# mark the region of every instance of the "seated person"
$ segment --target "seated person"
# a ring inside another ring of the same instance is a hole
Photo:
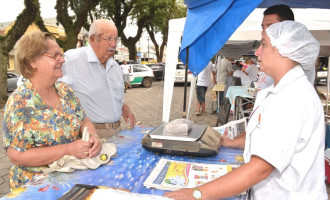
[[[247,74],[246,69],[247,68],[241,65],[240,66],[241,68],[235,71],[234,70],[233,76],[235,77],[239,77],[241,78],[242,86],[250,86],[252,82],[250,78]]]
[[[317,59],[320,45],[303,24],[292,21],[283,21],[270,26],[262,32],[261,46],[255,51],[262,70],[274,79],[274,85],[260,91],[257,95],[256,102],[246,130],[245,140],[244,159],[246,163],[227,174],[196,188],[183,189],[165,194],[168,198],[177,199],[222,199],[239,194],[251,188],[252,199],[258,200],[263,199],[316,199],[328,200],[325,183],[324,144],[325,133],[324,116],[322,104],[314,88],[310,83],[302,69],[312,65]]]
[[[62,66],[65,61],[61,49],[52,35],[48,33],[38,31],[25,35],[17,42],[15,52],[15,60],[22,74],[27,80],[14,91],[10,96],[6,104],[4,114],[4,125],[3,129],[4,145],[7,155],[12,163],[14,164],[11,168],[9,174],[11,190],[20,186],[28,182],[36,175],[41,174],[43,169],[49,164],[61,158],[65,155],[70,155],[79,158],[93,157],[99,154],[102,147],[93,125],[86,115],[79,101],[75,96],[72,89],[66,84],[57,81],[58,78],[62,77]],[[87,127],[91,137],[87,143],[78,138],[84,127]]]
[[[254,58],[247,60],[248,68],[247,66],[246,72],[248,76],[249,76],[252,81],[253,82],[257,82],[258,80],[258,76],[259,70],[257,66],[257,62],[255,58]]]

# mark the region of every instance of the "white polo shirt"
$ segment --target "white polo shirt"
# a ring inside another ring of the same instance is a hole
[[[259,92],[255,103],[254,110],[248,123],[244,155],[245,161],[249,162],[251,155],[255,155],[260,157],[275,167],[274,171],[264,180],[255,185],[252,190],[253,199],[257,200],[261,199],[266,200],[270,199],[277,200],[295,199],[300,200],[328,200],[325,184],[324,151],[325,132],[323,108],[320,100],[313,87],[308,81],[301,67],[297,66],[286,74],[280,81],[276,87],[269,87]],[[260,115],[260,123],[258,121]]]

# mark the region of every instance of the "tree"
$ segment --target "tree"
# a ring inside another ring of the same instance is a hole
[[[7,77],[8,57],[9,53],[13,48],[16,43],[26,31],[29,26],[33,23],[38,16],[40,16],[40,5],[38,0],[24,0],[25,7],[23,11],[17,17],[13,26],[9,31],[7,35],[0,37],[0,83],[1,81],[0,88],[0,106],[2,107],[5,103],[7,99]]]
[[[104,17],[110,17],[115,24],[118,30],[118,35],[121,39],[121,43],[128,48],[129,52],[129,60],[136,60],[137,51],[136,48],[136,44],[140,39],[142,35],[143,30],[147,21],[154,17],[155,10],[161,9],[162,4],[156,3],[153,7],[153,2],[157,1],[147,0],[114,0],[110,2],[105,0],[103,0],[100,5],[102,14],[98,14]],[[128,20],[137,25],[137,31],[134,37],[131,36],[127,37],[124,32],[124,30],[126,27]],[[167,0],[160,0],[163,1]]]
[[[64,50],[65,51],[69,49],[75,48],[78,40],[77,37],[83,27],[89,27],[88,22],[88,16],[91,10],[95,8],[99,3],[102,0],[57,0],[55,8],[57,11],[57,19],[61,24],[64,27],[66,35],[66,41],[61,44],[60,44]],[[75,14],[75,16],[71,16],[70,17],[68,8],[70,8]]]
[[[154,9],[149,9],[156,13],[154,13],[152,18],[148,18],[148,20],[146,23],[145,27],[155,47],[157,62],[162,62],[163,57],[164,49],[167,44],[168,36],[168,24],[170,19],[185,17],[186,15],[186,6],[182,3],[184,2],[179,2],[175,0],[158,0],[156,1],[151,1],[148,5],[152,7],[154,7]],[[159,32],[162,34],[162,42],[160,47],[155,38],[155,33],[156,33]]]
[[[137,51],[136,50],[136,44],[139,40],[141,37],[143,31],[144,21],[143,19],[138,20],[137,23],[138,29],[136,35],[133,37],[127,37],[124,32],[124,30],[126,27],[128,19],[130,16],[132,10],[140,0],[115,0],[111,1],[103,0],[100,5],[101,9],[101,14],[98,15],[102,16],[106,18],[110,17],[113,22],[114,22],[116,26],[118,31],[118,35],[121,39],[121,43],[128,48],[129,52],[129,59],[132,60],[136,60]]]

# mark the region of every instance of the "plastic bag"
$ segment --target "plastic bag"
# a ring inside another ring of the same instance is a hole
[[[189,134],[189,130],[191,129],[193,123],[190,120],[186,119],[175,119],[164,126],[164,128],[163,135],[168,136],[186,136]]]

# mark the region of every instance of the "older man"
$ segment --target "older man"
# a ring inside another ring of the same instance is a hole
[[[122,71],[119,65],[113,58],[116,49],[118,37],[118,32],[116,27],[110,20],[104,19],[100,19],[93,22],[89,31],[89,46],[84,47],[77,49],[68,50],[65,54],[65,58],[66,62],[63,66],[63,77],[61,81],[68,83],[73,89],[76,95],[80,100],[82,105],[86,111],[87,115],[95,125],[99,136],[105,138],[110,137],[117,133],[121,130],[120,125],[120,119],[122,115],[127,124],[129,120],[132,129],[135,124],[135,118],[129,107],[125,104],[123,99],[124,93],[124,84]]]

